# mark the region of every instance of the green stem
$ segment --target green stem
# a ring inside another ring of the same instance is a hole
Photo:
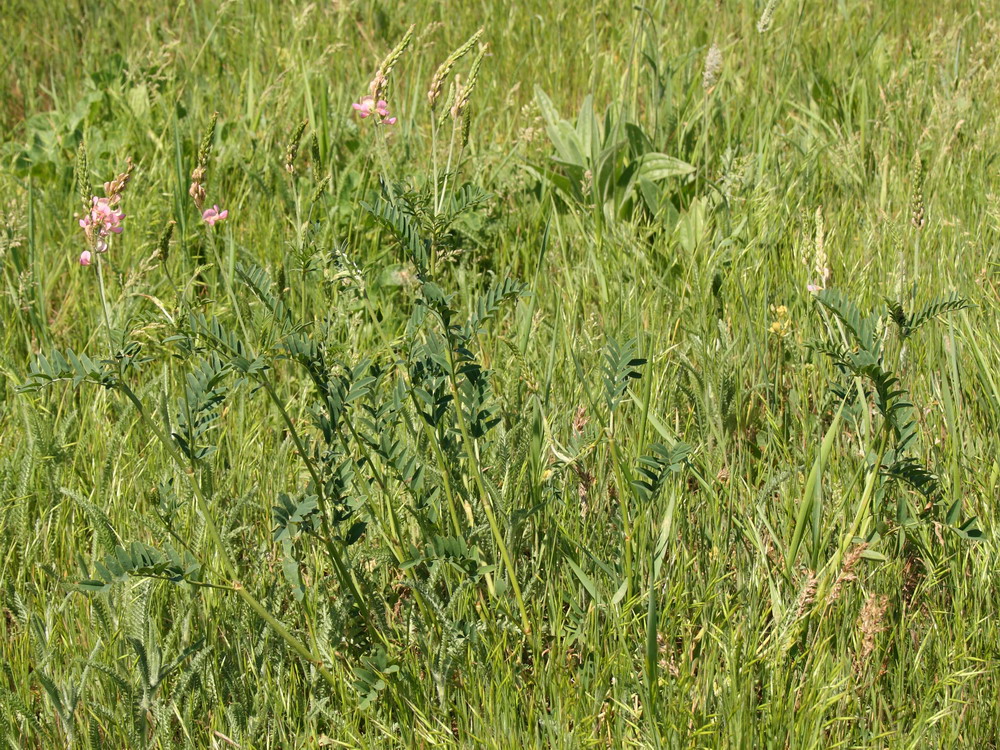
[[[114,347],[109,309],[106,297],[105,287],[102,268],[103,264],[99,253],[97,256],[97,270],[99,291],[106,331],[108,339],[109,350],[108,355],[113,357],[114,351]]]
[[[631,596],[633,591],[632,572],[633,552],[632,533],[628,503],[628,494],[629,486],[622,474],[622,462],[614,435],[614,415],[611,419],[609,441],[609,448],[619,489],[618,494],[622,524],[622,530],[624,545],[623,576],[627,586],[627,596]]]
[[[859,531],[866,512],[871,502],[877,483],[885,453],[888,446],[888,425],[883,430],[875,464],[866,481],[859,506],[849,531],[838,546],[836,555],[830,562],[828,568],[829,574],[820,586],[817,592],[817,599],[822,600],[838,574],[845,554],[852,541]]]

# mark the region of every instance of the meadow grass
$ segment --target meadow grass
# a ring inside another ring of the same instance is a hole
[[[1000,735],[995,508],[1000,471],[1000,319],[994,258],[1000,223],[997,182],[1000,28],[987,3],[970,2],[552,2],[484,3],[48,2],[8,0],[0,11],[0,553],[0,735],[8,748],[229,747],[996,747]],[[120,197],[124,230],[103,254],[77,222],[130,157],[136,166]],[[392,125],[354,109],[384,63]],[[426,94],[440,65],[472,38],[443,80],[433,111]],[[229,215],[210,226],[201,210],[219,204]]]

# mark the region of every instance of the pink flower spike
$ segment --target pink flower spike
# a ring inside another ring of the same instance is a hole
[[[375,106],[376,111],[382,118],[387,117],[389,113],[388,109],[387,102],[383,100],[379,100]]]
[[[90,251],[85,250],[80,254],[79,262],[81,266],[89,266],[92,260],[92,256]]]
[[[228,210],[221,210],[217,204],[212,208],[206,209],[203,213],[203,218],[209,225],[214,227],[216,222],[225,220],[228,216]]]

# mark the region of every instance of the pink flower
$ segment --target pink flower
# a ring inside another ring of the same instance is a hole
[[[377,113],[380,123],[392,125],[398,121],[396,117],[390,116],[390,112],[386,101],[381,99],[376,101],[373,96],[365,96],[358,102],[352,103],[352,107],[358,112],[361,118],[365,118]]]
[[[203,213],[203,218],[209,225],[214,227],[216,222],[225,220],[228,216],[228,210],[221,210],[217,204],[212,208],[206,209]]]
[[[358,102],[352,103],[352,107],[359,113],[360,117],[365,118],[371,115],[376,106],[374,98],[370,96],[365,96]],[[384,106],[384,102],[381,102]]]
[[[123,231],[122,220],[126,217],[123,212],[114,208],[113,202],[118,202],[116,198],[101,198],[93,195],[89,213],[78,220],[79,226],[83,229],[89,244],[94,251],[101,253],[108,251],[107,238],[112,234],[118,234]],[[88,265],[91,261],[91,254],[89,250],[81,256],[80,261],[82,265]]]
[[[807,284],[807,290],[812,293],[816,293],[823,290],[823,287],[818,285],[812,284]]]

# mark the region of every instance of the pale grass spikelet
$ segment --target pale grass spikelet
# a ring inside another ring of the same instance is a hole
[[[459,106],[462,94],[462,75],[456,74],[449,87],[449,93],[448,98],[452,101],[452,105],[447,111],[442,113],[438,122],[443,123],[447,118],[449,113],[453,119],[457,116]]]
[[[322,167],[322,163],[319,140],[317,134],[314,132],[311,137],[310,142],[310,157],[311,161],[312,175],[314,182],[319,183],[323,180],[321,171]]]
[[[294,163],[296,159],[301,139],[309,120],[304,120],[299,125],[294,132],[285,149],[284,164],[286,171],[290,174],[294,174],[295,170]]]
[[[817,576],[810,570],[806,572],[806,581],[799,595],[796,610],[796,619],[801,618],[807,611],[815,599],[818,582]]]
[[[718,45],[713,43],[707,53],[704,65],[702,86],[706,91],[712,89],[716,84],[723,65],[723,60],[722,53]]]
[[[773,21],[773,15],[779,0],[768,0],[768,1],[758,21],[757,28],[758,33],[763,34],[769,30]]]
[[[469,52],[483,34],[484,29],[480,28],[463,44],[449,55],[447,59],[439,66],[433,77],[427,94],[430,107],[434,110],[444,82],[457,62]]]
[[[26,239],[27,216],[23,205],[16,199],[11,199],[7,204],[5,209],[0,210],[0,264],[8,252],[22,246]]]
[[[923,182],[924,174],[922,161],[918,153],[914,158],[913,177],[913,195],[911,203],[911,223],[916,230],[922,230],[926,223],[926,216],[923,191]]]
[[[790,607],[786,612],[779,629],[780,635],[778,646],[782,652],[786,652],[792,647],[802,630],[802,620],[807,614],[814,601],[818,585],[818,578],[813,570],[805,570],[805,580],[802,588],[799,593],[793,611]]]
[[[822,206],[818,206],[815,215],[815,228],[813,262],[813,269],[819,283],[807,285],[808,291],[815,293],[825,288],[829,284],[832,274],[828,261],[825,245],[826,236]]]
[[[815,221],[815,269],[824,282],[828,281],[830,274],[827,255],[825,249],[825,231],[823,211],[822,206],[818,206],[816,210]]]

